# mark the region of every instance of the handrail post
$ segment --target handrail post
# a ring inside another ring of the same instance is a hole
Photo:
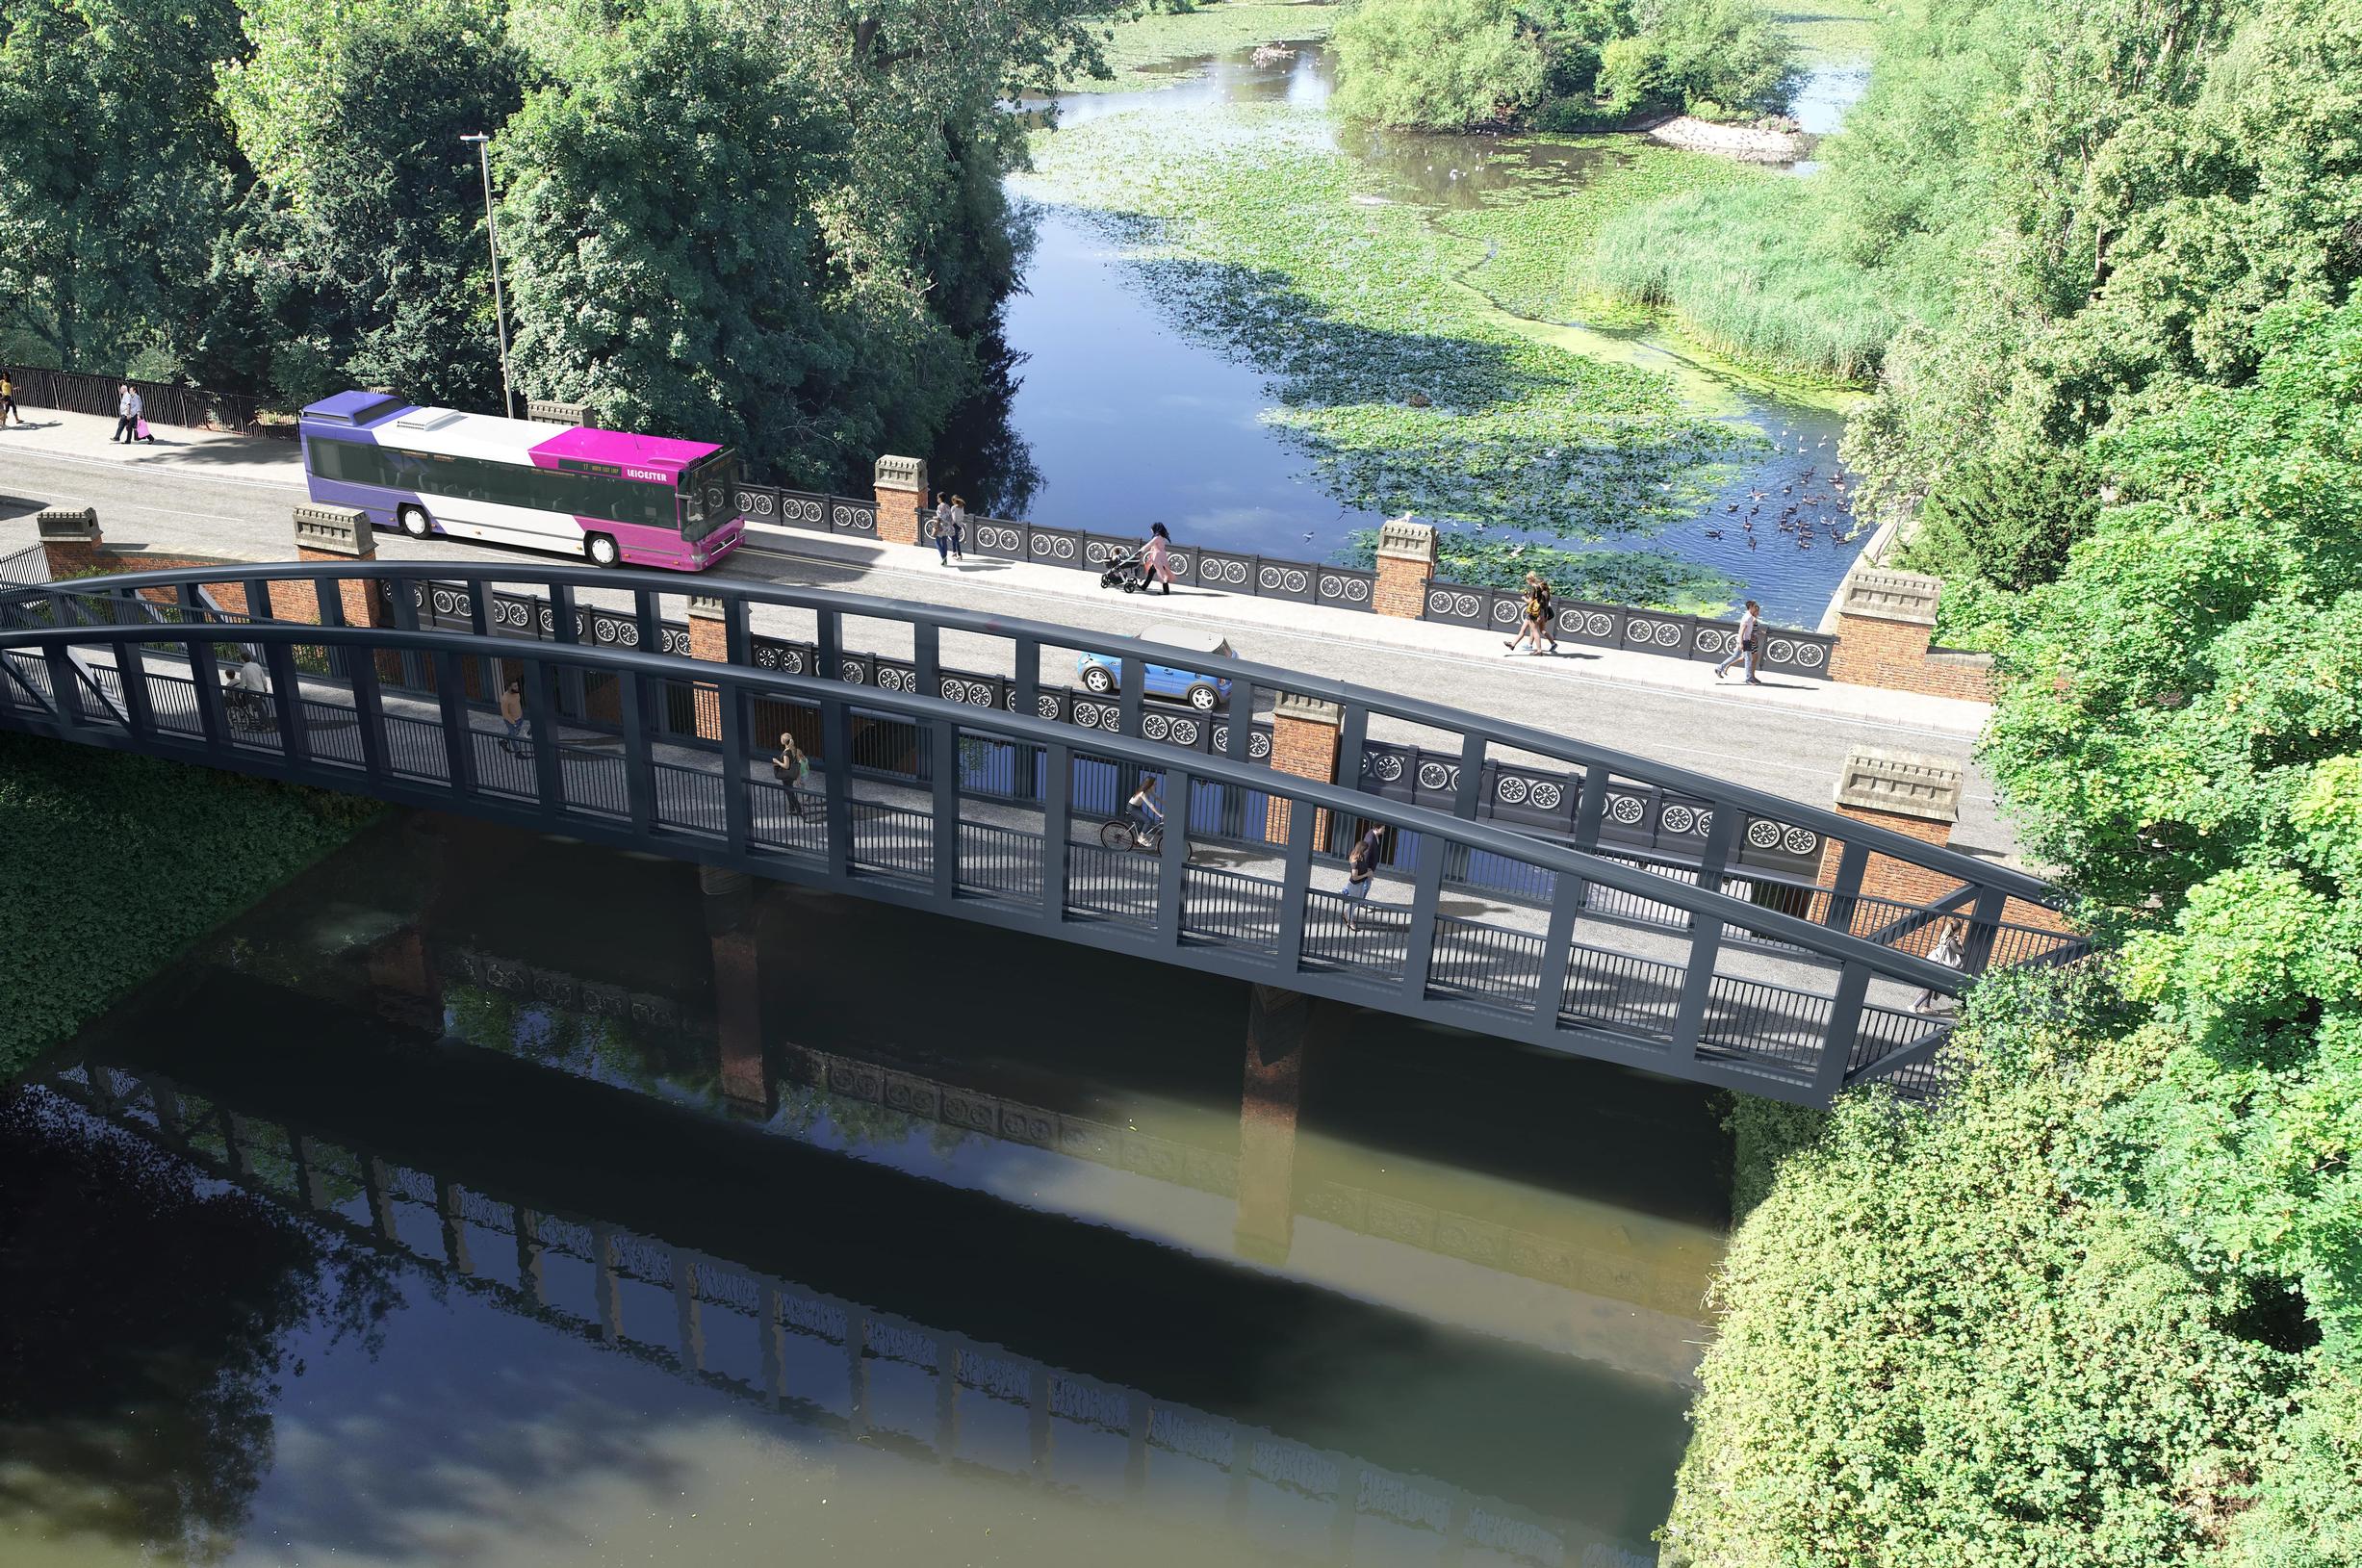
[[[853,782],[849,710],[843,698],[823,697],[821,704],[824,782],[827,787],[824,806],[828,869],[831,878],[841,881],[850,876],[853,827],[851,792]]]
[[[562,810],[566,804],[558,738],[554,733],[549,688],[552,667],[540,657],[521,657],[524,710],[527,726],[526,740],[531,749],[537,798],[546,810]]]
[[[294,661],[294,646],[276,640],[265,646],[264,655],[273,694],[283,759],[291,769],[299,769],[310,761],[309,748],[300,674]]]
[[[1574,822],[1573,847],[1583,855],[1597,855],[1605,816],[1608,785],[1608,769],[1595,761],[1583,767]],[[1587,879],[1574,878],[1559,888],[1559,900],[1579,907],[1587,907],[1590,883]]]
[[[658,597],[653,590],[634,589],[636,651],[654,656],[663,653],[663,636]],[[656,733],[669,731],[669,705],[663,702],[643,701],[640,709],[642,734],[652,739]],[[652,684],[647,695],[661,695],[664,689]],[[647,678],[652,682],[660,678]]]
[[[365,773],[373,778],[384,777],[389,771],[383,705],[374,648],[347,649],[348,677],[352,687],[357,727]]]
[[[1575,933],[1581,907],[1580,893],[1568,897],[1566,884],[1580,881],[1561,874],[1556,879],[1540,961],[1541,965],[1535,1000],[1533,1038],[1545,1043],[1553,1041],[1557,1035]]]
[[[79,687],[78,670],[72,659],[70,646],[54,643],[44,650],[44,661],[51,691],[51,707],[56,724],[71,738],[86,725]]]
[[[1028,717],[1039,717],[1042,689],[1040,683],[1040,644],[1038,638],[1028,635],[1017,635],[1014,640],[1014,654],[1015,669],[1014,687],[1023,714]]]
[[[118,640],[110,646],[123,705],[123,717],[127,730],[135,736],[152,738],[156,733],[152,705],[148,689],[142,643]]]
[[[1070,748],[1062,743],[1050,743],[1043,747],[1042,833],[1043,923],[1055,934],[1064,924],[1070,822],[1072,758]]]
[[[1832,929],[1850,931],[1858,907],[1858,902],[1869,853],[1865,845],[1854,840],[1842,842],[1836,871],[1823,923]]]
[[[249,624],[267,623],[275,620],[269,582],[258,577],[244,579],[242,585],[246,606],[245,619]]]
[[[1234,682],[1225,735],[1224,756],[1232,762],[1245,766],[1250,759],[1254,713],[1257,686],[1250,679]]]
[[[1286,975],[1293,976],[1301,971],[1302,945],[1311,884],[1311,868],[1316,812],[1292,805],[1289,811],[1277,940],[1279,958]]]
[[[960,863],[961,784],[957,725],[947,720],[934,720],[926,729],[932,758],[932,834],[930,864],[935,894],[947,903],[957,897]]]
[[[1825,1104],[1843,1089],[1854,1044],[1859,1036],[1870,973],[1866,965],[1859,962],[1848,962],[1841,968],[1813,1079],[1814,1101]]]
[[[934,623],[914,620],[911,624],[913,651],[913,688],[918,695],[930,698],[942,697],[939,665],[939,630]]]
[[[655,777],[648,732],[641,713],[644,698],[642,678],[634,672],[618,678],[627,805],[633,833],[643,835],[651,834],[655,820]]]
[[[1999,932],[1999,922],[2008,897],[2000,888],[1980,887],[1969,915],[1966,938],[1964,947],[1962,970],[1964,976],[1980,976],[1989,964]]]
[[[420,630],[418,609],[427,591],[424,579],[395,579],[389,584],[392,614],[396,630],[411,632]],[[398,656],[403,685],[414,689],[422,685],[420,655],[405,648]]]
[[[1145,645],[1142,645],[1143,654],[1126,661],[1127,677],[1118,690],[1118,733],[1130,737],[1141,737],[1146,676]]]
[[[1425,997],[1446,861],[1447,841],[1435,834],[1423,831],[1406,938],[1402,988],[1404,995],[1415,1002]]]
[[[1341,718],[1337,746],[1336,782],[1345,787],[1358,791],[1364,773],[1368,709],[1362,705],[1348,701],[1341,705]]]
[[[192,635],[183,640],[193,679],[193,698],[197,708],[201,734],[206,745],[214,748],[223,744],[225,724],[215,646],[212,640]],[[200,599],[200,585],[193,581],[179,584],[178,597],[184,626],[203,625],[206,613]]]
[[[751,836],[751,811],[748,771],[748,720],[745,692],[734,678],[725,678],[715,682],[720,710],[721,777],[724,784],[724,822],[726,838],[733,854],[746,854]]]
[[[1161,843],[1155,929],[1166,946],[1180,946],[1185,875],[1189,854],[1188,822],[1190,795],[1193,787],[1190,774],[1178,767],[1170,767],[1165,772],[1166,824]]]
[[[1476,819],[1484,797],[1483,778],[1488,743],[1485,736],[1464,733],[1459,773],[1452,814],[1463,819]]]
[[[1693,913],[1690,955],[1672,1041],[1672,1060],[1680,1065],[1696,1060],[1726,924],[1716,915]],[[1702,892],[1718,892],[1731,849],[1736,838],[1742,810],[1731,803],[1717,801],[1699,867],[1698,886]]]
[[[555,582],[550,584],[551,633],[552,642],[572,647],[578,642],[573,588],[571,584]]]
[[[475,793],[475,776],[473,723],[467,705],[457,655],[446,651],[437,651],[431,656],[446,748],[448,777],[453,792],[464,797]]]

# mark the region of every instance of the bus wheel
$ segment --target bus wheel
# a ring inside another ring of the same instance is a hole
[[[426,538],[432,533],[432,525],[425,511],[421,507],[413,505],[404,505],[398,510],[397,519],[403,532],[413,538]]]
[[[592,533],[585,540],[585,552],[588,558],[595,564],[602,567],[611,567],[617,565],[620,559],[620,553],[614,538],[602,533]]]

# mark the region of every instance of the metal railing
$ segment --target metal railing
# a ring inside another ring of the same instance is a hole
[[[1107,731],[1082,732],[1030,715],[821,679],[602,647],[496,639],[473,632],[276,624],[140,623],[0,632],[12,667],[34,673],[7,692],[0,722],[30,731],[382,795],[783,877],[1276,984],[1781,1097],[1821,1102],[1851,1081],[1902,1071],[1932,1052],[1941,1031],[1866,1055],[1856,1048],[1866,1013],[1926,990],[1957,995],[1963,973],[1730,892],[1704,868],[1686,879],[1480,820]],[[1496,861],[1537,886],[1609,891],[1665,912],[1654,941],[1666,955],[1616,955],[1662,968],[1666,981],[1598,1003],[1594,956],[1576,938],[1583,899],[1473,918],[1439,907],[1449,866]],[[1272,809],[1231,866],[1194,862],[1190,834],[1175,830],[1157,854],[1101,846],[1092,814],[1076,810],[1076,781],[1109,767],[1164,777],[1168,800],[1253,792]],[[1382,821],[1420,850],[1389,878],[1389,896],[1360,906],[1315,883],[1317,820]],[[797,817],[751,750],[749,718],[758,707],[807,711],[822,740]],[[468,704],[472,665],[495,659],[521,678],[528,717],[516,749]],[[235,722],[214,668],[228,642],[255,649],[280,696]],[[1043,758],[1034,781],[995,776],[973,801],[963,796],[961,742],[965,735]],[[719,738],[697,745],[660,742],[644,717],[691,681],[714,716]],[[613,689],[621,717],[611,733],[579,730],[552,708],[568,679]],[[101,716],[59,671],[106,670],[121,694]],[[406,687],[377,675],[394,666],[434,671],[432,682]],[[321,676],[296,669],[297,648],[322,649]],[[1727,806],[1716,838],[1726,852],[1740,814]],[[180,646],[186,663],[150,652]]]

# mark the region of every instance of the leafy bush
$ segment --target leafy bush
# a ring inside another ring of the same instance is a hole
[[[1656,0],[1637,9],[1640,35],[1655,52],[1657,90],[1693,113],[1705,113],[1705,105],[1736,113],[1784,107],[1796,75],[1796,48],[1777,17],[1753,0]]]
[[[1366,0],[1334,30],[1339,80],[1335,103],[1344,115],[1383,124],[1453,129],[1517,117],[1543,98],[1545,59],[1540,36],[1509,0]]]
[[[2242,1501],[2242,1466],[2269,1444],[2305,1358],[2232,1331],[2242,1292],[2191,1267],[2170,1225],[2113,1180],[2117,1166],[2137,1158],[2108,1120],[2157,1072],[2163,1050],[2152,1034],[2083,1037],[2057,1022],[2058,990],[2032,986],[2007,998],[1990,981],[1975,1012],[1989,1057],[1938,1113],[1898,1109],[1880,1094],[1843,1103],[1820,1138],[1784,1162],[1774,1189],[1737,1233],[1715,1291],[1726,1317],[1702,1367],[1693,1438],[1665,1536],[1670,1562],[1833,1568],[1939,1563],[1952,1568],[2141,1568],[2191,1560]]]
[[[20,1070],[42,1046],[64,1037],[202,934],[345,838],[380,808],[358,798],[283,786],[173,762],[93,750],[15,734],[0,738],[0,994],[10,999],[0,1017],[0,1077]]]

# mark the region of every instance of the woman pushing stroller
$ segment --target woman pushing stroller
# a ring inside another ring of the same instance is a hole
[[[1173,577],[1170,561],[1170,537],[1166,526],[1160,522],[1152,524],[1150,536],[1140,550],[1111,562],[1100,578],[1102,587],[1117,587],[1128,593],[1142,591],[1161,579],[1165,595],[1169,597]]]

